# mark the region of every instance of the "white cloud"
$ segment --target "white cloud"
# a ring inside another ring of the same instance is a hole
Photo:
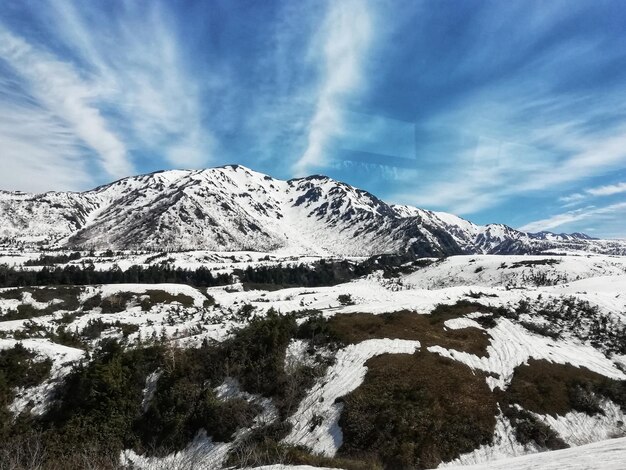
[[[127,175],[133,170],[124,143],[108,127],[98,108],[93,104],[97,97],[93,85],[84,79],[69,63],[58,60],[50,54],[31,45],[0,26],[0,57],[12,68],[15,73],[25,80],[29,90],[33,97],[52,114],[60,118],[76,136],[97,153],[102,167],[111,177],[119,177]]]
[[[404,191],[392,197],[397,201],[432,208],[438,208],[460,214],[470,214],[496,206],[508,198],[530,193],[545,192],[554,193],[590,177],[604,175],[626,165],[626,127],[617,127],[601,132],[589,132],[583,128],[593,120],[594,113],[592,108],[584,122],[568,121],[565,108],[555,113],[556,101],[567,101],[558,97],[533,100],[530,92],[526,98],[518,97],[518,90],[506,90],[492,89],[482,94],[472,96],[470,100],[432,121],[431,128],[453,129],[464,137],[468,147],[455,153],[439,156],[449,164],[435,170],[413,193]],[[528,122],[518,125],[522,120],[517,114],[525,115],[542,112],[546,115],[553,112],[554,125],[548,125],[542,120],[535,124]],[[579,195],[572,195],[560,201],[569,204],[581,199]],[[605,188],[604,192],[622,190],[620,188]],[[604,102],[598,102],[596,106],[609,106]],[[490,116],[481,120],[479,116]]]
[[[113,18],[104,13],[95,15],[89,4],[61,1],[41,4],[32,15],[40,15],[45,28],[46,44],[39,43],[35,37],[18,35],[0,22],[0,62],[7,64],[16,77],[18,87],[6,81],[0,83],[0,94],[10,100],[0,100],[0,114],[12,113],[17,121],[38,111],[49,118],[34,121],[46,124],[22,127],[5,126],[2,136],[5,147],[10,143],[15,150],[3,150],[3,160],[31,148],[26,160],[40,161],[39,167],[46,167],[45,162],[56,162],[59,170],[75,176],[78,168],[85,172],[82,177],[68,178],[75,183],[53,185],[55,179],[41,178],[31,171],[28,189],[83,189],[88,185],[135,173],[134,151],[140,150],[142,159],[152,158],[151,166],[202,167],[209,162],[218,145],[214,135],[203,124],[202,92],[221,84],[217,72],[199,82],[199,76],[192,72],[182,52],[183,45],[163,4],[152,2],[148,7],[130,3],[122,5]],[[19,172],[34,165],[11,163],[16,179],[28,179]],[[64,146],[52,147],[44,143],[59,136],[62,127]],[[63,161],[72,163],[70,169],[63,166]],[[96,179],[86,176],[89,168]],[[93,172],[94,164],[103,171]]]
[[[626,192],[626,182],[621,182],[616,184],[611,185],[607,185],[589,189],[585,191],[593,196],[606,196],[618,194]]]
[[[626,202],[622,202],[600,207],[594,207],[592,206],[554,215],[547,218],[531,222],[519,228],[521,230],[531,232],[536,232],[546,230],[550,230],[565,225],[584,220],[586,221],[596,219],[613,219],[618,218],[623,221],[626,210]]]
[[[577,204],[582,201],[586,199],[586,198],[585,194],[579,193],[575,193],[568,195],[560,197],[559,196],[559,201],[563,202],[566,206],[572,204]]]
[[[1,154],[0,189],[34,192],[53,189],[60,190],[70,190],[88,187],[93,183],[84,160],[84,150],[81,142],[76,139],[73,132],[64,123],[44,109],[30,103],[14,103],[2,98],[0,102],[0,142]]]
[[[605,185],[586,189],[582,192],[570,194],[559,198],[559,201],[564,203],[563,207],[567,207],[576,205],[586,200],[590,197],[601,197],[610,196],[626,192],[626,182],[620,182],[615,184]]]
[[[321,48],[322,82],[318,95],[314,114],[309,123],[306,149],[293,168],[296,175],[303,175],[309,172],[311,168],[323,166],[327,163],[325,152],[331,139],[342,133],[342,115],[341,100],[363,85],[362,68],[362,61],[371,39],[373,18],[367,2],[359,0],[332,1],[325,22],[316,41],[312,44],[314,49]]]

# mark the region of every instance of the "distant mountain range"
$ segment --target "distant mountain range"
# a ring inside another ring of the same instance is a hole
[[[523,254],[547,251],[587,251],[608,254],[626,254],[626,242],[617,240],[597,240],[583,234],[526,233],[501,224],[478,225],[451,214],[386,203],[365,191],[327,177],[318,175],[283,181],[238,165],[201,170],[172,170],[130,177],[84,192],[51,192],[40,194],[0,191],[0,244],[11,247],[40,248],[152,250],[161,251],[171,250],[252,251],[348,256],[366,256],[383,253],[411,252],[420,256],[436,256],[460,254]]]

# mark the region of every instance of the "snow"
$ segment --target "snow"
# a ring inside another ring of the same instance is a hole
[[[440,464],[439,468],[446,467],[451,467],[455,468],[461,465],[469,465],[501,459],[513,456],[517,456],[526,454],[530,452],[535,452],[538,450],[533,446],[525,446],[519,443],[514,436],[514,431],[508,419],[501,414],[496,417],[496,425],[492,444],[482,446],[469,453],[463,454],[458,458],[450,462]]]
[[[343,437],[338,423],[343,405],[335,402],[337,398],[348,394],[355,389],[363,382],[367,369],[364,362],[375,356],[387,353],[396,354],[412,354],[420,347],[420,343],[416,341],[383,339],[371,339],[357,344],[348,346],[337,353],[335,364],[329,368],[324,378],[319,381],[303,400],[295,413],[289,420],[293,426],[292,431],[284,440],[286,443],[308,447],[313,453],[333,456],[341,445]],[[311,424],[316,419],[316,425]]]
[[[479,323],[471,318],[463,317],[448,320],[444,322],[444,327],[450,329],[454,330],[467,328],[471,328],[484,329]]]
[[[306,465],[288,465],[278,464],[276,465],[270,465],[258,467],[254,467],[254,470],[339,470],[336,468],[332,468],[334,469],[323,467],[314,467]]]
[[[607,440],[573,448],[498,460],[492,462],[466,466],[458,466],[448,467],[449,469],[470,470],[624,470],[626,459],[626,438]]]
[[[17,390],[16,397],[9,407],[12,413],[17,414],[24,410],[31,405],[30,412],[35,415],[41,415],[46,409],[49,398],[53,392],[57,382],[71,370],[72,366],[78,362],[84,356],[85,352],[81,349],[73,348],[58,344],[46,339],[24,339],[19,341],[14,339],[0,339],[0,350],[14,347],[17,343],[21,343],[26,349],[34,351],[41,359],[48,358],[52,360],[52,364],[49,378],[39,385],[31,388]]]
[[[626,459],[626,437],[617,439],[612,439],[567,449],[499,459],[488,463],[447,465],[439,466],[452,470],[456,469],[461,470],[624,470]],[[255,467],[255,470],[329,470],[316,467],[288,465],[268,465],[270,466]]]
[[[604,400],[602,404],[603,414],[599,414],[591,416],[584,413],[575,411],[567,413],[565,416],[547,416],[535,415],[541,420],[555,430],[566,443],[572,446],[578,446],[616,437],[622,437],[626,436],[626,416],[622,411],[620,407],[608,400]]]
[[[170,454],[164,457],[150,457],[139,455],[131,450],[126,450],[121,453],[121,464],[127,466],[138,469],[145,470],[177,469],[192,468],[195,470],[214,470],[222,467],[222,463],[231,447],[229,443],[215,443],[207,436],[205,431],[201,431],[187,447],[181,451]]]
[[[533,288],[533,276],[546,275],[548,280],[556,284],[572,283],[581,279],[597,278],[603,276],[623,276],[626,272],[626,257],[596,256],[530,256],[500,255],[464,255],[451,257],[430,265],[402,278],[406,284],[417,288],[434,289],[455,286],[487,286],[492,287],[501,286]],[[554,260],[554,264],[535,264],[546,260]]]
[[[157,370],[148,375],[146,379],[146,383],[145,387],[142,391],[142,400],[141,407],[144,412],[148,409],[150,402],[154,396],[156,391],[157,383],[159,379],[162,374],[162,370]]]
[[[480,357],[469,353],[447,349],[440,346],[430,346],[429,351],[463,363],[472,368],[495,374],[498,377],[487,377],[488,384],[493,390],[497,387],[504,390],[512,377],[515,367],[525,363],[531,358],[539,360],[544,359],[554,363],[569,364],[579,367],[584,367],[613,379],[626,380],[626,374],[617,368],[614,363],[603,354],[592,347],[572,342],[556,341],[549,338],[530,333],[520,326],[507,319],[500,318],[497,322],[497,326],[488,330],[492,340],[487,349],[487,357]]]

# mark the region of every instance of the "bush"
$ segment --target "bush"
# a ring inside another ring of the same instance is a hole
[[[66,378],[57,392],[56,400],[37,425],[43,429],[50,458],[61,458],[75,447],[89,446],[102,455],[119,454],[120,449],[132,447],[137,443],[132,431],[134,421],[141,412],[142,393],[147,375],[158,367],[163,350],[158,346],[125,350],[116,340],[106,339],[101,341],[90,362],[79,364]]]
[[[0,408],[0,428],[4,436],[14,436],[0,447],[0,454],[7,448],[26,455],[31,436],[39,435],[44,468],[83,468],[77,463],[84,455],[97,456],[94,461],[110,462],[101,468],[114,468],[121,450],[131,448],[141,453],[163,454],[183,449],[202,428],[216,440],[229,441],[238,429],[251,426],[261,410],[258,405],[240,398],[218,399],[214,388],[230,377],[237,379],[243,391],[262,395],[271,399],[279,411],[279,418],[283,419],[293,412],[306,392],[324,371],[325,365],[303,365],[285,370],[285,349],[297,331],[295,317],[270,311],[266,317],[252,319],[249,326],[237,330],[223,343],[204,342],[200,348],[180,349],[157,342],[147,347],[142,346],[125,349],[119,341],[107,338],[100,341],[96,350],[70,372],[56,390],[48,411],[41,417],[22,416],[13,423],[6,407]],[[23,358],[18,360],[4,352],[7,363],[0,362],[0,391],[5,398],[1,403],[10,403],[10,389],[17,381],[12,377],[7,381],[5,373],[25,364]],[[80,340],[80,336],[61,325],[56,331],[43,331],[55,341],[68,344]],[[146,378],[156,370],[161,371],[154,393],[147,405],[143,404]],[[89,322],[81,334],[85,337],[97,337],[109,325],[98,319]],[[35,364],[28,364],[28,374],[19,383],[34,383]],[[136,326],[116,322],[115,327],[134,332]]]
[[[569,447],[552,428],[540,421],[527,411],[516,408],[512,406],[509,406],[504,408],[504,414],[509,420],[515,431],[515,438],[523,445],[534,443],[542,449],[557,450]]]
[[[341,305],[348,306],[346,305],[351,305],[355,304],[350,294],[340,294],[337,299]]]
[[[14,347],[0,350],[0,440],[8,438],[12,433],[11,424],[12,416],[7,407],[14,399],[14,389],[18,387],[30,387],[35,386],[43,382],[50,374],[52,362],[49,358],[42,360],[37,360],[36,353],[25,348],[21,343],[17,343]]]
[[[104,322],[99,318],[95,319],[90,319],[86,325],[81,332],[81,336],[92,340],[100,337],[102,332],[111,326],[110,324]]]

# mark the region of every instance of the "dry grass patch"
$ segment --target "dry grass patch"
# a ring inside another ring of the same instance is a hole
[[[4,320],[12,320],[25,319],[54,314],[59,311],[77,311],[80,305],[78,298],[81,292],[80,287],[70,286],[58,286],[54,287],[23,287],[7,290],[0,293],[0,298],[22,301],[24,293],[29,293],[36,302],[45,303],[51,303],[43,308],[37,308],[30,304],[25,303],[18,305],[17,310],[10,310],[1,318]]]
[[[483,330],[473,327],[454,330],[444,328],[444,321],[459,317],[458,311],[437,309],[430,315],[419,314],[409,311],[403,311],[378,315],[361,313],[336,315],[328,320],[328,328],[332,336],[345,343],[354,344],[370,339],[379,338],[385,338],[411,340],[419,340],[423,348],[438,345],[445,348],[463,351],[485,357],[490,341],[490,335]]]
[[[355,459],[375,455],[383,462],[384,468],[395,469],[434,468],[441,462],[451,460],[482,445],[491,443],[496,422],[497,406],[496,398],[487,385],[484,376],[459,363],[422,350],[415,354],[381,355],[367,361],[368,372],[362,385],[342,399],[344,407],[340,420],[344,440],[338,456]]]
[[[165,291],[156,289],[150,289],[143,293],[137,293],[122,291],[102,298],[100,294],[97,294],[83,302],[83,310],[91,310],[100,306],[102,313],[117,313],[125,311],[130,306],[140,305],[143,311],[149,311],[153,306],[161,304],[169,304],[177,302],[186,308],[194,306],[194,299],[190,296],[181,293],[174,295]]]
[[[141,301],[142,310],[149,310],[153,305],[162,304],[170,304],[176,302],[180,303],[184,307],[188,308],[194,306],[194,299],[190,296],[181,293],[174,295],[165,291],[159,290],[147,290],[144,294],[139,296],[145,297]]]
[[[607,378],[584,367],[576,367],[569,364],[557,364],[542,360],[530,359],[528,363],[516,368],[510,385],[505,393],[508,402],[517,404],[527,410],[540,414],[558,415],[562,416],[572,411],[584,412],[590,415],[602,413],[600,405],[600,397],[607,397],[626,409],[626,381],[618,381]]]

